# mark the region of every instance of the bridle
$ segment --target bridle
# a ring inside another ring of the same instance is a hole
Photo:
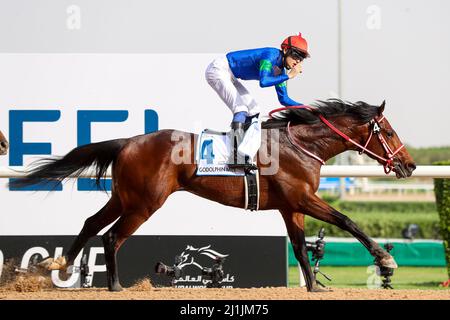
[[[358,143],[349,137],[329,122],[326,118],[319,114],[320,120],[328,126],[333,131],[340,136],[360,149],[358,154],[366,153],[371,155],[383,162],[384,172],[388,175],[394,168],[394,158],[404,146],[403,144],[393,151],[389,146],[381,131],[381,127],[380,123],[385,119],[384,115],[374,117],[368,124],[372,127],[368,138],[364,146]],[[316,155],[302,147],[298,142],[296,142],[291,133],[290,126],[290,120],[287,125],[287,137],[291,144],[297,148],[325,165],[325,161]],[[371,140],[374,134],[375,134],[385,151],[385,157],[379,155],[368,149],[367,147]],[[293,108],[296,109],[305,109],[311,111],[315,110],[312,107],[304,105],[300,106],[295,106],[279,108],[268,113],[271,118],[272,114],[278,112]]]
[[[390,173],[394,167],[394,157],[400,150],[404,148],[404,144],[401,144],[397,149],[393,151],[389,146],[386,140],[381,132],[381,128],[380,123],[386,118],[383,114],[378,120],[377,116],[368,123],[373,127],[365,144],[358,153],[361,154],[365,152],[369,153],[378,158],[384,162],[384,170],[386,174]],[[381,157],[376,154],[372,152],[366,148],[370,141],[373,136],[373,133],[377,135],[379,141],[384,149],[386,154],[386,158]]]

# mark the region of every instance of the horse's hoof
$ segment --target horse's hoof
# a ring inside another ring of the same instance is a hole
[[[310,289],[312,290],[309,290],[309,292],[317,293],[324,292],[329,292],[333,291],[329,288],[324,288],[317,286],[314,287]]]
[[[49,271],[56,270],[65,270],[65,269],[67,265],[66,260],[64,256],[61,256],[56,259],[49,257],[38,263],[38,266],[43,268]]]
[[[67,268],[67,263],[66,258],[65,256],[62,256],[58,257],[55,261],[55,263],[59,265],[58,269],[56,270],[66,270]]]
[[[115,284],[117,285],[114,285],[110,287],[109,286],[109,291],[114,292],[118,292],[123,291],[123,287],[119,284]]]
[[[51,270],[50,267],[55,264],[54,259],[50,257],[47,258],[38,263],[37,262],[37,266],[47,270]]]
[[[378,262],[384,267],[394,269],[398,268],[398,266],[393,257],[389,255],[389,256],[383,258]]]

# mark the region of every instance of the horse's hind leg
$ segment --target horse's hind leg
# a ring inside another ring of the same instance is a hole
[[[65,270],[68,266],[72,265],[77,256],[90,238],[98,234],[102,229],[116,220],[122,212],[120,201],[114,194],[105,206],[92,216],[85,220],[84,226],[65,256],[54,259],[49,257],[43,260],[40,265],[50,270]]]
[[[120,200],[117,196],[113,194],[113,195],[106,205],[95,214],[87,219],[86,219],[83,227],[81,231],[70,248],[67,253],[67,265],[71,265],[74,261],[78,254],[82,249],[90,238],[96,235],[105,227],[113,222],[121,215],[122,211]]]
[[[138,228],[142,224],[157,210],[150,211],[145,208],[141,209],[136,209],[130,212],[125,212],[121,217],[102,237],[105,250],[105,257],[107,272],[108,289],[111,291],[122,291],[122,286],[120,285],[117,264],[117,253],[119,249],[129,236],[131,236]]]

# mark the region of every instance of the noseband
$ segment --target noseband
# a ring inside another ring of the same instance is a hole
[[[394,168],[394,156],[405,146],[402,144],[394,151],[390,148],[381,132],[381,128],[380,123],[386,118],[382,114],[380,118],[374,117],[369,123],[372,128],[369,136],[364,146],[361,145],[349,137],[334,126],[320,114],[318,115],[320,120],[330,128],[330,129],[343,138],[359,148],[359,154],[366,153],[371,155],[383,162],[384,172],[388,175]],[[291,133],[290,126],[290,122],[288,122],[287,129],[287,138],[295,147],[317,160],[325,165],[325,161],[318,156],[302,147],[296,142]],[[385,151],[385,157],[379,155],[366,148],[374,134],[378,137],[378,139]],[[311,111],[314,109],[309,106],[296,106],[294,107],[286,107],[273,110],[269,113],[271,117],[273,113],[289,109],[305,109]]]

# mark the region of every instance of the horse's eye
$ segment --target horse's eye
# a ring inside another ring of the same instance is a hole
[[[394,132],[391,130],[386,130],[386,134],[388,138],[392,138],[394,136]]]

